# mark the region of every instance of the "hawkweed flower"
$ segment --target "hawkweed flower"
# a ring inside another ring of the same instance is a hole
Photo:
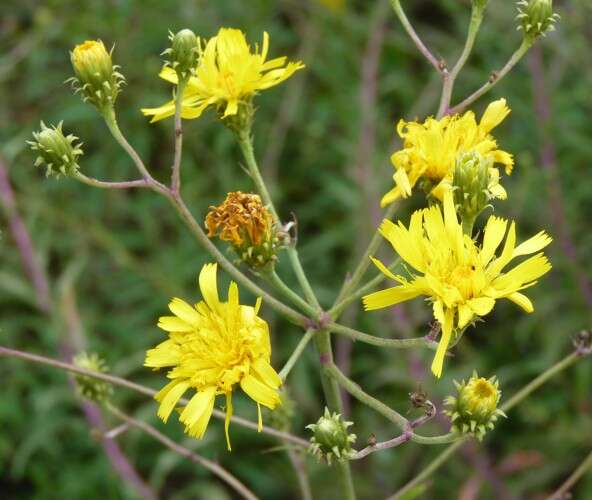
[[[469,111],[461,115],[446,116],[438,120],[430,117],[422,123],[399,121],[396,131],[403,140],[403,149],[395,152],[390,158],[395,170],[394,179],[395,187],[385,194],[381,201],[381,206],[386,206],[401,197],[405,198],[411,195],[413,187],[419,182],[432,197],[442,200],[444,192],[450,189],[455,165],[459,154],[470,151],[475,151],[487,159],[492,159],[491,178],[499,178],[499,173],[493,164],[504,164],[506,174],[510,174],[513,168],[513,159],[511,154],[498,148],[497,143],[490,133],[497,126],[501,123],[510,112],[505,99],[500,99],[489,104],[478,124],[473,112]],[[491,196],[497,198],[505,198],[505,192],[498,183],[491,184]]]
[[[38,155],[35,161],[35,166],[46,166],[46,176],[54,175],[58,176],[62,174],[69,176],[75,175],[79,171],[78,159],[83,153],[81,147],[83,143],[74,143],[78,138],[71,134],[65,136],[62,129],[63,121],[56,126],[49,127],[42,121],[40,125],[41,129],[37,132],[33,132],[34,141],[27,141],[33,151],[37,151]]]
[[[184,424],[186,433],[199,439],[203,437],[209,422],[217,395],[224,395],[226,399],[226,415],[225,428],[228,451],[230,450],[229,425],[233,411],[232,394],[237,385],[258,404],[259,431],[262,427],[260,404],[273,410],[280,402],[278,391],[282,381],[270,364],[271,351],[268,324],[257,315],[261,302],[258,298],[255,307],[240,305],[238,288],[235,282],[230,283],[227,302],[221,302],[218,295],[216,274],[217,264],[205,264],[200,273],[198,282],[204,299],[193,306],[178,298],[174,298],[168,306],[173,315],[159,318],[158,326],[168,334],[168,339],[146,353],[145,366],[156,369],[170,368],[166,376],[172,380],[156,394],[155,399],[161,403],[157,415],[166,422],[179,400],[188,389],[196,391],[180,414],[179,420]]]
[[[81,93],[84,101],[90,102],[102,112],[113,106],[118,95],[122,84],[125,80],[122,74],[116,71],[120,68],[112,63],[112,50],[108,52],[101,40],[87,40],[73,49],[70,54],[75,76],[69,79],[76,91]]]
[[[250,266],[256,268],[261,268],[277,260],[276,254],[283,245],[288,237],[287,233],[276,230],[271,213],[262,203],[260,195],[238,192],[229,192],[224,202],[218,206],[211,206],[206,217],[205,222],[209,237],[219,236],[221,240],[229,242],[239,258]]]
[[[392,273],[379,260],[372,258],[378,269],[391,279],[397,282],[397,286],[366,295],[363,299],[365,310],[374,310],[390,306],[423,295],[432,301],[434,317],[442,325],[442,335],[431,368],[436,378],[441,376],[446,350],[454,335],[459,335],[467,325],[491,311],[497,299],[507,298],[529,313],[533,311],[533,303],[520,291],[535,284],[537,279],[549,271],[551,266],[541,250],[553,240],[543,231],[516,246],[516,229],[513,221],[507,231],[508,221],[495,216],[490,216],[484,228],[482,245],[478,245],[470,236],[464,234],[456,214],[452,192],[447,192],[444,196],[443,207],[437,205],[413,212],[408,229],[400,222],[396,224],[384,219],[379,232],[390,242],[394,249],[411,268],[410,279]],[[536,253],[511,269],[505,269],[514,258]],[[505,242],[500,255],[496,257],[496,251],[505,237]]]
[[[334,456],[338,460],[347,460],[356,452],[352,449],[352,445],[356,440],[356,435],[348,433],[348,429],[354,422],[343,421],[340,414],[332,413],[325,407],[324,415],[320,417],[316,423],[307,425],[306,428],[312,431],[313,435],[310,440],[311,441],[310,452],[315,455],[320,459],[323,458],[330,464]]]
[[[77,390],[81,396],[94,402],[101,403],[108,399],[112,393],[112,386],[103,381],[90,376],[76,374],[74,378]],[[81,352],[73,358],[74,365],[80,368],[100,373],[107,373],[109,369],[106,363],[98,354],[94,353],[89,354],[85,352]]]
[[[488,430],[492,430],[499,416],[506,416],[502,410],[498,409],[498,404],[502,394],[499,388],[499,383],[495,376],[488,379],[480,377],[475,370],[467,382],[463,380],[460,384],[454,381],[458,393],[456,397],[450,396],[446,398],[445,404],[448,408],[443,412],[451,418],[453,432],[473,435],[481,440]]]
[[[285,56],[266,61],[269,45],[269,35],[264,31],[261,51],[258,47],[252,52],[242,31],[229,28],[221,28],[217,35],[208,40],[203,47],[194,75],[188,81],[182,97],[182,107],[181,116],[186,119],[198,118],[208,106],[214,106],[222,118],[226,118],[237,115],[240,111],[248,114],[252,111],[251,100],[259,91],[275,86],[290,77],[296,71],[305,67],[301,62],[288,62]],[[155,122],[173,115],[175,111],[175,104],[172,100],[159,107],[141,109],[144,114],[152,117],[151,122]],[[178,79],[176,72],[171,67],[164,67],[159,76],[172,84],[178,84]]]

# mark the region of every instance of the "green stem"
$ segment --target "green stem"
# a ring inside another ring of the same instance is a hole
[[[225,482],[244,498],[248,500],[257,500],[257,496],[232,474],[220,465],[178,444],[147,423],[134,418],[126,414],[117,408],[108,403],[105,406],[108,411],[116,417],[126,423],[143,431],[173,451],[208,470]]]
[[[424,44],[409,21],[401,5],[399,0],[390,0],[393,9],[404,28],[418,49],[428,61],[439,73],[443,73],[445,70],[440,63]]]
[[[339,385],[336,380],[332,377],[328,371],[329,367],[334,366],[330,335],[327,330],[319,330],[315,336],[315,342],[321,363],[321,367],[320,376],[327,406],[330,411],[342,414],[343,410]],[[338,467],[342,489],[342,498],[349,500],[355,500],[356,496],[349,462],[338,462]]]
[[[174,194],[178,194],[180,190],[180,182],[181,184],[180,174],[183,138],[182,125],[182,119],[181,115],[182,109],[182,103],[183,93],[188,80],[187,78],[179,80],[177,87],[175,98],[175,109],[174,122],[175,142],[174,159],[171,176],[171,189]]]
[[[277,274],[275,270],[271,270],[263,274],[275,288],[294,304],[300,308],[305,313],[313,318],[318,317],[318,311],[312,306],[304,300],[289,287],[281,279]]]
[[[104,189],[118,189],[141,188],[147,188],[154,189],[154,185],[148,180],[144,179],[140,179],[128,181],[117,181],[119,182],[103,181],[89,177],[80,172],[74,173],[74,178],[87,185]]]
[[[254,154],[251,136],[250,129],[246,128],[236,134],[237,139],[248,169],[258,191],[271,212],[275,222],[280,224],[281,220],[276,210],[265,183],[260,173]],[[296,248],[292,246],[287,248],[288,256],[299,283],[303,291],[308,302],[320,310],[320,306],[302,267]]]
[[[318,330],[313,329],[309,329],[301,338],[296,347],[283,367],[279,373],[280,378],[284,381],[310,341]]]
[[[390,339],[378,337],[361,332],[352,328],[335,323],[329,323],[326,328],[330,331],[347,337],[353,340],[380,347],[399,349],[422,348],[426,347],[435,350],[437,347],[438,343],[426,337],[422,337],[405,339]]]
[[[501,70],[492,73],[488,81],[472,94],[458,104],[448,110],[448,114],[456,114],[461,112],[479,98],[486,93],[492,88],[515,66],[531,47],[533,43],[532,39],[525,38],[517,50],[513,54]]]
[[[64,362],[43,356],[0,346],[0,357],[5,356],[19,359],[30,362],[63,370],[68,372],[86,376],[109,383],[113,385],[123,387],[136,392],[150,397],[154,397],[158,391],[152,389],[147,387],[110,374],[98,372],[81,368],[69,363]],[[267,426],[263,426],[261,432],[279,439],[287,441],[298,446],[307,449],[310,442],[296,436]],[[232,416],[231,421],[236,424],[254,430],[258,430],[258,424],[242,417]],[[213,413],[214,417],[222,420],[226,418],[226,413],[214,408]],[[179,402],[187,405],[187,400],[183,399]]]
[[[484,8],[474,3],[471,12],[471,18],[465,43],[463,50],[457,62],[449,74],[444,75],[443,86],[441,98],[437,117],[440,118],[446,114],[450,105],[453,89],[456,79],[467,60],[471,52],[479,29],[482,21]]]
[[[537,389],[553,376],[570,366],[583,356],[576,352],[570,354],[542,373],[528,384],[500,407],[502,411],[507,412]],[[417,476],[387,500],[394,500],[400,497],[405,493],[428,478],[433,473],[445,462],[447,458],[453,454],[468,438],[465,437],[454,443],[448,447],[439,455]]]
[[[383,239],[383,238],[378,229],[377,229],[363,254],[350,279],[343,287],[334,304],[339,304],[346,297],[350,294],[351,290],[356,288],[370,264],[370,257],[375,253]],[[397,207],[397,203],[391,203],[383,215],[383,219],[391,219],[395,212]]]
[[[381,271],[376,276],[335,304],[328,312],[332,319],[337,319],[345,309],[348,306],[353,302],[360,299],[365,295],[371,291],[383,281],[387,278]],[[388,267],[389,270],[393,270],[401,263],[401,258],[397,257]]]
[[[549,498],[551,500],[561,500],[567,498],[566,495],[583,475],[590,469],[592,468],[592,451],[577,468],[573,472],[568,478]]]

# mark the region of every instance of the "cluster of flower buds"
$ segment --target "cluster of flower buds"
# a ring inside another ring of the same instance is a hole
[[[517,18],[520,23],[518,29],[524,31],[524,36],[534,39],[542,35],[544,36],[546,32],[555,30],[554,24],[561,17],[553,11],[552,0],[521,0],[517,2],[518,10]]]
[[[468,381],[454,382],[458,392],[457,397],[450,396],[445,400],[445,404],[448,408],[444,411],[451,419],[453,432],[472,435],[481,440],[488,430],[492,430],[499,416],[506,416],[504,412],[497,407],[502,393],[498,388],[499,384],[495,376],[488,379],[478,376],[475,371]]]
[[[224,202],[218,206],[211,206],[205,222],[209,238],[217,235],[224,241],[229,242],[240,259],[252,268],[260,269],[273,264],[277,259],[277,254],[279,250],[289,244],[289,234],[277,227],[269,210],[263,205],[260,197],[255,194],[237,192],[229,192]]]
[[[83,375],[75,375],[75,381],[79,394],[83,397],[94,402],[100,403],[108,400],[112,393],[112,388],[110,384],[89,376]],[[74,365],[87,370],[102,373],[107,373],[109,369],[104,360],[95,353],[89,354],[83,352],[74,357]]]
[[[170,57],[165,64],[173,69],[177,74],[179,80],[185,79],[193,73],[197,65],[200,52],[200,44],[199,39],[191,29],[184,29],[174,34],[169,32],[169,39],[171,42],[171,47],[165,50],[162,54]]]
[[[82,93],[84,102],[90,102],[102,113],[113,107],[121,86],[125,79],[122,74],[117,71],[119,67],[112,62],[111,51],[107,51],[102,41],[98,40],[90,40],[76,46],[70,54],[73,68],[76,76],[69,79],[76,91]]]
[[[341,415],[336,413],[332,414],[326,407],[323,416],[314,424],[309,424],[306,428],[312,431],[313,435],[310,440],[311,442],[310,452],[320,459],[325,459],[329,465],[335,457],[338,460],[347,460],[356,452],[352,449],[352,445],[356,440],[356,434],[350,434],[347,429],[354,423],[342,420]]]
[[[488,205],[491,198],[489,191],[490,179],[490,173],[492,170],[493,162],[493,158],[486,158],[476,151],[461,153],[457,158],[452,180],[454,200],[457,210],[462,220],[474,220]]]
[[[79,166],[77,162],[78,157],[82,155],[81,143],[76,144],[75,142],[78,138],[72,134],[65,136],[62,130],[62,121],[57,126],[49,127],[42,121],[40,125],[41,129],[37,132],[33,132],[34,141],[27,141],[32,150],[36,151],[38,155],[35,162],[35,166],[40,166],[45,165],[47,176],[54,175],[58,176],[61,174],[69,176],[73,175],[79,170]]]

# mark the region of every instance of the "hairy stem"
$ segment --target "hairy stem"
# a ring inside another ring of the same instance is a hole
[[[297,345],[282,369],[280,370],[279,375],[282,380],[285,381],[288,375],[310,341],[317,332],[317,330],[313,329],[309,329],[301,338]]]
[[[81,368],[74,365],[43,356],[29,353],[1,346],[0,347],[0,357],[4,356],[15,358],[34,363],[52,367],[104,381],[113,385],[123,387],[147,396],[152,397],[158,392],[150,388],[113,375],[94,371]],[[298,446],[306,448],[310,445],[308,441],[293,435],[267,426],[263,426],[261,432],[268,435],[284,440],[288,441]],[[258,430],[258,423],[240,417],[232,416],[231,421],[240,426],[254,430]],[[222,420],[226,418],[226,413],[214,408],[213,416]],[[179,401],[185,405],[188,401],[183,399]]]
[[[182,126],[182,117],[181,117],[183,93],[187,83],[188,79],[186,78],[179,80],[177,87],[175,97],[175,104],[174,127],[175,141],[174,158],[171,176],[171,189],[174,194],[179,194],[181,181],[180,175],[182,152],[183,137]]]
[[[87,185],[103,189],[118,189],[141,188],[147,188],[154,189],[154,184],[150,180],[144,179],[140,179],[128,181],[115,182],[107,181],[103,181],[89,177],[78,171],[74,176],[75,179]]]
[[[250,129],[246,128],[237,133],[237,139],[248,169],[258,191],[271,212],[275,222],[281,225],[281,220],[276,210],[265,183],[260,173],[254,154]],[[301,287],[308,302],[320,310],[320,306],[302,267],[297,250],[294,246],[289,246],[287,250],[288,257]]]
[[[438,343],[427,337],[423,337],[403,339],[390,339],[373,336],[346,326],[335,323],[331,323],[326,327],[330,331],[345,336],[355,341],[359,341],[364,343],[381,347],[400,349],[406,349],[422,347],[427,347],[434,350],[437,348]]]
[[[389,0],[395,13],[406,31],[418,49],[435,69],[442,74],[446,71],[438,60],[430,51],[422,41],[408,19],[400,3],[400,0]]]
[[[450,105],[453,90],[456,79],[464,66],[471,52],[479,29],[482,21],[484,8],[473,2],[471,14],[471,18],[465,43],[463,50],[458,60],[449,74],[444,75],[442,93],[437,116],[439,119],[446,114]]]
[[[301,494],[302,500],[313,500],[310,483],[306,469],[306,466],[304,458],[299,451],[295,450],[288,446],[287,452],[289,459],[296,474],[298,481]]]
[[[239,480],[222,466],[180,445],[169,438],[150,425],[126,414],[114,406],[107,404],[106,407],[114,416],[132,426],[142,430],[168,448],[195,463],[207,469],[217,476],[235,490],[242,497],[249,500],[257,500],[258,497]]]
[[[283,281],[277,274],[275,269],[263,274],[274,287],[302,311],[313,318],[318,317],[318,311],[312,306],[297,294],[287,285]]]
[[[458,104],[448,110],[446,114],[456,114],[461,112],[470,105],[490,90],[515,66],[531,47],[533,43],[532,40],[525,38],[517,50],[513,54],[501,70],[492,72],[488,81],[472,94]]]

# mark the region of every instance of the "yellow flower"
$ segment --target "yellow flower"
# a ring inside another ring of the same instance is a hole
[[[363,299],[366,310],[380,309],[422,295],[428,296],[433,303],[433,314],[442,327],[442,335],[432,365],[432,371],[437,377],[441,376],[445,353],[454,333],[458,334],[472,321],[487,314],[493,309],[496,299],[507,298],[528,312],[533,312],[532,302],[519,291],[535,284],[536,280],[552,268],[542,251],[508,270],[504,270],[513,258],[539,252],[553,240],[543,231],[517,246],[515,223],[511,223],[507,232],[508,221],[492,215],[485,225],[482,245],[477,245],[469,236],[464,235],[455,211],[452,193],[448,191],[444,196],[443,210],[439,205],[413,212],[408,229],[400,222],[396,224],[388,220],[383,221],[380,231],[406,263],[416,270],[410,280],[393,274],[377,259],[372,258],[373,262],[386,275],[400,285],[367,295]],[[506,235],[505,244],[499,256],[494,255]]]
[[[232,393],[236,384],[258,404],[259,430],[262,426],[260,404],[273,410],[280,402],[278,391],[282,381],[270,364],[271,349],[267,322],[257,316],[261,301],[257,300],[255,307],[240,305],[238,287],[233,281],[229,286],[227,302],[221,302],[218,297],[216,273],[217,264],[206,264],[199,274],[199,285],[204,300],[193,306],[175,297],[168,306],[174,315],[160,317],[158,326],[169,334],[169,339],[147,352],[145,365],[155,369],[170,367],[167,377],[172,380],[154,398],[161,403],[157,415],[166,422],[179,400],[189,388],[197,391],[181,412],[179,419],[185,426],[185,432],[199,439],[203,437],[213,410],[216,395],[226,395],[226,414],[225,429],[228,449],[231,450],[228,429],[233,410],[232,403]]]
[[[194,76],[190,77],[184,92],[182,102],[182,117],[188,119],[198,118],[207,107],[213,105],[220,109],[222,116],[226,117],[237,114],[240,103],[248,103],[257,92],[274,86],[289,78],[294,72],[305,67],[301,62],[286,62],[286,57],[280,57],[266,61],[269,44],[269,35],[264,31],[261,52],[256,48],[252,53],[243,33],[239,29],[221,28],[218,34],[205,43]],[[144,114],[152,117],[151,122],[159,121],[174,114],[174,101],[170,101],[161,107],[141,109]],[[174,84],[178,83],[177,73],[171,68],[166,67],[160,72],[160,77]]]
[[[457,157],[464,152],[474,151],[495,163],[503,164],[507,175],[514,169],[512,155],[499,149],[495,140],[490,134],[491,130],[501,123],[510,112],[505,99],[499,99],[488,106],[478,124],[474,114],[471,110],[461,115],[446,116],[439,120],[428,118],[424,123],[399,121],[396,131],[403,140],[403,149],[395,152],[390,158],[395,169],[394,180],[396,186],[382,197],[381,206],[386,206],[400,197],[406,198],[411,195],[412,189],[420,179],[424,180],[431,191],[431,195],[442,201],[444,191],[449,190]],[[499,182],[499,171],[493,166],[490,171],[489,197],[505,199],[507,194]]]

